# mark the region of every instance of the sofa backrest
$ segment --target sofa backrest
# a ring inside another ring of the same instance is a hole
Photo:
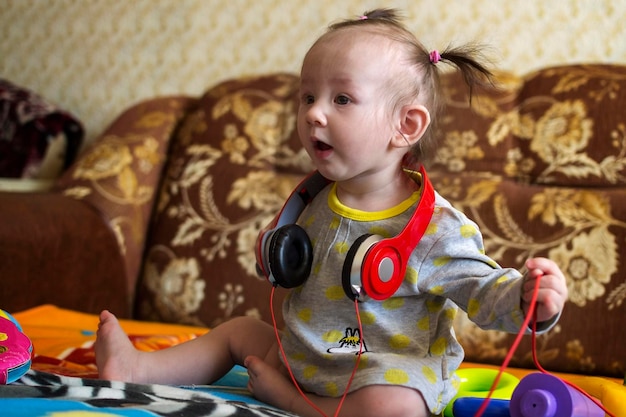
[[[441,148],[436,163],[440,168],[450,172],[473,171],[502,175],[520,182],[559,186],[590,187],[619,187],[624,185],[626,178],[626,66],[599,65],[571,65],[542,69],[523,77],[507,73],[499,73],[494,88],[483,88],[475,91],[470,105],[467,89],[463,86],[461,77],[455,73],[445,75],[442,83],[446,91],[447,109],[442,121],[443,127]]]
[[[470,107],[466,89],[457,74],[445,75],[443,85],[446,90],[447,110],[443,118],[439,150],[430,168],[431,179],[439,192],[478,224],[483,234],[486,253],[502,265],[520,268],[528,257],[543,256],[552,259],[560,266],[566,277],[570,296],[558,325],[551,331],[539,338],[539,360],[550,369],[573,372],[601,374],[624,377],[626,355],[621,347],[626,339],[621,329],[626,311],[626,283],[623,270],[626,262],[626,191],[624,187],[626,158],[626,66],[598,65],[573,65],[543,69],[523,77],[501,74],[499,88],[476,90]],[[500,364],[514,337],[478,330],[461,315],[457,323],[457,334],[465,348],[468,360]],[[528,339],[512,361],[513,366],[534,367]]]
[[[502,265],[520,268],[529,256],[546,256],[555,260],[565,272],[571,297],[556,328],[539,339],[539,359],[550,370],[623,376],[626,358],[621,348],[626,342],[621,326],[626,308],[626,284],[620,271],[626,259],[626,192],[623,187],[624,139],[623,105],[626,101],[626,67],[597,66],[562,67],[542,70],[523,78],[500,73],[499,88],[477,90],[469,107],[466,90],[456,73],[442,75],[448,109],[442,115],[439,150],[429,169],[435,189],[480,225],[487,253]],[[290,73],[231,80],[212,87],[201,97],[195,110],[187,114],[174,139],[147,243],[136,308],[138,318],[214,326],[236,315],[256,315],[270,322],[269,284],[257,276],[253,249],[258,231],[270,221],[296,184],[312,167],[297,138],[295,126],[298,78]],[[501,364],[514,336],[477,330],[460,316],[456,330],[470,361]],[[513,365],[533,367],[528,342],[516,354]],[[278,307],[282,291],[274,305]]]
[[[139,284],[136,317],[144,319],[214,326],[234,316],[251,315],[270,321],[270,284],[256,273],[254,247],[258,231],[272,219],[301,178],[313,168],[297,137],[295,126],[299,84],[296,75],[275,74],[270,76],[230,80],[213,87],[202,96],[195,110],[189,113],[181,125],[174,140],[160,194],[153,217],[145,253],[143,273]],[[280,322],[280,303],[285,291],[279,291],[275,305]]]

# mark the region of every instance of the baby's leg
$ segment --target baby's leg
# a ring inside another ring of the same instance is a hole
[[[260,320],[247,317],[236,318],[225,323],[197,338],[170,348],[153,352],[142,352],[135,349],[112,313],[105,311],[100,314],[100,320],[95,347],[96,359],[100,378],[130,382],[172,384],[204,384],[213,382],[229,371],[235,363],[242,365],[245,358],[250,355],[258,356],[265,359],[270,366],[279,367],[280,363],[277,353],[277,346],[273,328]]]
[[[354,391],[347,395],[341,409],[339,416],[358,416],[363,417],[372,416],[427,417],[431,415],[421,394],[416,390],[402,386],[372,385]],[[295,413],[304,417],[312,416],[319,417],[320,413],[303,398],[289,379],[273,367],[255,357],[249,357],[246,361],[250,378],[248,388],[256,398],[282,409]],[[341,398],[323,397],[307,393],[307,398],[327,416],[334,416]]]

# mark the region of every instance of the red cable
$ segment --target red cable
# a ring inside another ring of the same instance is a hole
[[[288,362],[286,354],[283,348],[279,332],[277,327],[274,309],[274,297],[276,286],[273,286],[271,291],[270,298],[270,310],[275,334],[282,357],[289,374],[291,378],[292,382],[297,389],[300,394],[308,404],[324,417],[327,417],[325,413],[310,400],[302,390],[297,382],[290,366]]]
[[[534,364],[541,373],[552,375],[539,364],[537,355],[536,340],[537,313],[535,309],[540,285],[540,277],[538,277],[534,288],[527,315],[521,328],[510,350],[507,354],[492,385],[488,394],[474,417],[481,417],[488,405],[492,395],[496,388],[505,369],[508,365],[523,336],[525,334],[525,330],[528,326],[532,317],[531,347]],[[606,409],[599,401],[571,382],[558,378],[563,382],[580,392],[592,401],[604,411],[609,417],[617,417]]]
[[[510,362],[522,339],[532,319],[531,347],[534,364],[539,371],[545,374],[552,375],[542,367],[538,360],[536,342],[536,334],[537,316],[536,307],[538,294],[540,286],[540,277],[537,278],[527,314],[522,325],[493,382],[489,392],[474,417],[481,417],[486,410],[493,394],[498,385],[502,375]],[[275,286],[273,286],[270,297],[270,310],[275,334],[281,354],[288,372],[295,387],[308,404],[324,417],[327,417],[325,413],[310,400],[302,390],[297,382],[290,366],[288,362],[287,357],[282,345],[276,322],[274,308],[274,300]],[[356,362],[346,387],[335,412],[334,417],[338,416],[354,378],[359,365],[364,345],[363,327],[358,306],[358,299],[355,299],[355,310],[359,327],[360,337],[359,350]],[[571,382],[561,379],[566,384],[575,389],[593,402],[605,412],[609,417],[617,417],[608,410],[599,401]]]
[[[293,384],[306,402],[321,415],[327,417],[325,413],[307,397],[297,382],[295,377],[289,364],[281,340],[277,327],[274,309],[274,297],[276,286],[273,285],[270,296],[270,311],[275,334],[280,352]],[[360,362],[361,355],[363,351],[364,344],[363,339],[363,329],[358,306],[358,300],[355,298],[355,308],[360,334],[360,341],[359,350],[356,362],[346,387],[335,412],[334,417],[338,416],[345,399],[348,393],[349,388],[352,383]]]
[[[355,309],[357,320],[359,327],[359,351],[357,357],[356,362],[341,399],[335,412],[334,417],[338,416],[341,408],[346,397],[348,393],[349,388],[354,378],[359,365],[364,344],[363,328],[359,310],[358,305],[358,300],[356,297],[354,301],[355,305]]]
[[[536,311],[535,311],[532,329],[531,343],[532,345],[532,355],[534,364],[539,371],[547,375],[553,375],[549,372],[543,368],[538,359],[536,345],[536,326],[537,324]],[[613,417],[617,417],[604,407],[601,402],[586,392],[575,384],[569,381],[559,378],[563,382],[567,385],[573,388],[586,397],[595,404],[603,410],[608,416]]]
[[[503,362],[486,398],[484,400],[474,417],[481,417],[484,412],[485,411],[505,369],[508,365],[524,334],[529,325],[530,320],[533,316],[538,294],[540,279],[537,279],[527,315],[523,323],[511,348],[507,354]]]

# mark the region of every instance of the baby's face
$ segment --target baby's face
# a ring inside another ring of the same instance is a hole
[[[298,117],[298,131],[303,145],[322,174],[335,181],[341,181],[377,171],[397,162],[397,154],[390,149],[389,142],[396,129],[391,113],[391,79],[401,67],[391,42],[385,37],[367,32],[360,32],[355,29],[348,29],[327,35],[315,44],[305,57],[301,73],[300,106]]]

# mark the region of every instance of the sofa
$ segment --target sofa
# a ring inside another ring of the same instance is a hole
[[[271,220],[293,188],[313,168],[296,136],[298,78],[294,74],[280,73],[226,80],[212,87],[199,97],[179,96],[156,97],[130,106],[93,142],[46,192],[16,193],[0,192],[0,210],[4,220],[0,230],[0,274],[3,278],[0,307],[16,313],[45,303],[93,315],[106,308],[127,319],[213,327],[234,316],[251,315],[270,321],[270,285],[256,273],[253,249],[258,230]],[[436,190],[476,222],[482,231],[487,253],[503,266],[521,267],[528,256],[545,256],[557,261],[566,275],[570,296],[557,327],[537,338],[537,358],[547,370],[623,379],[626,367],[626,336],[622,329],[626,310],[626,186],[626,66],[591,64],[545,68],[522,76],[499,72],[493,85],[474,90],[471,100],[460,76],[454,71],[440,75],[446,105],[439,124],[439,148],[427,168]],[[515,335],[477,329],[462,313],[456,319],[456,333],[466,351],[466,361],[482,364],[501,365]],[[529,337],[514,354],[510,366],[534,368]],[[275,302],[277,306],[286,292],[279,289]]]

